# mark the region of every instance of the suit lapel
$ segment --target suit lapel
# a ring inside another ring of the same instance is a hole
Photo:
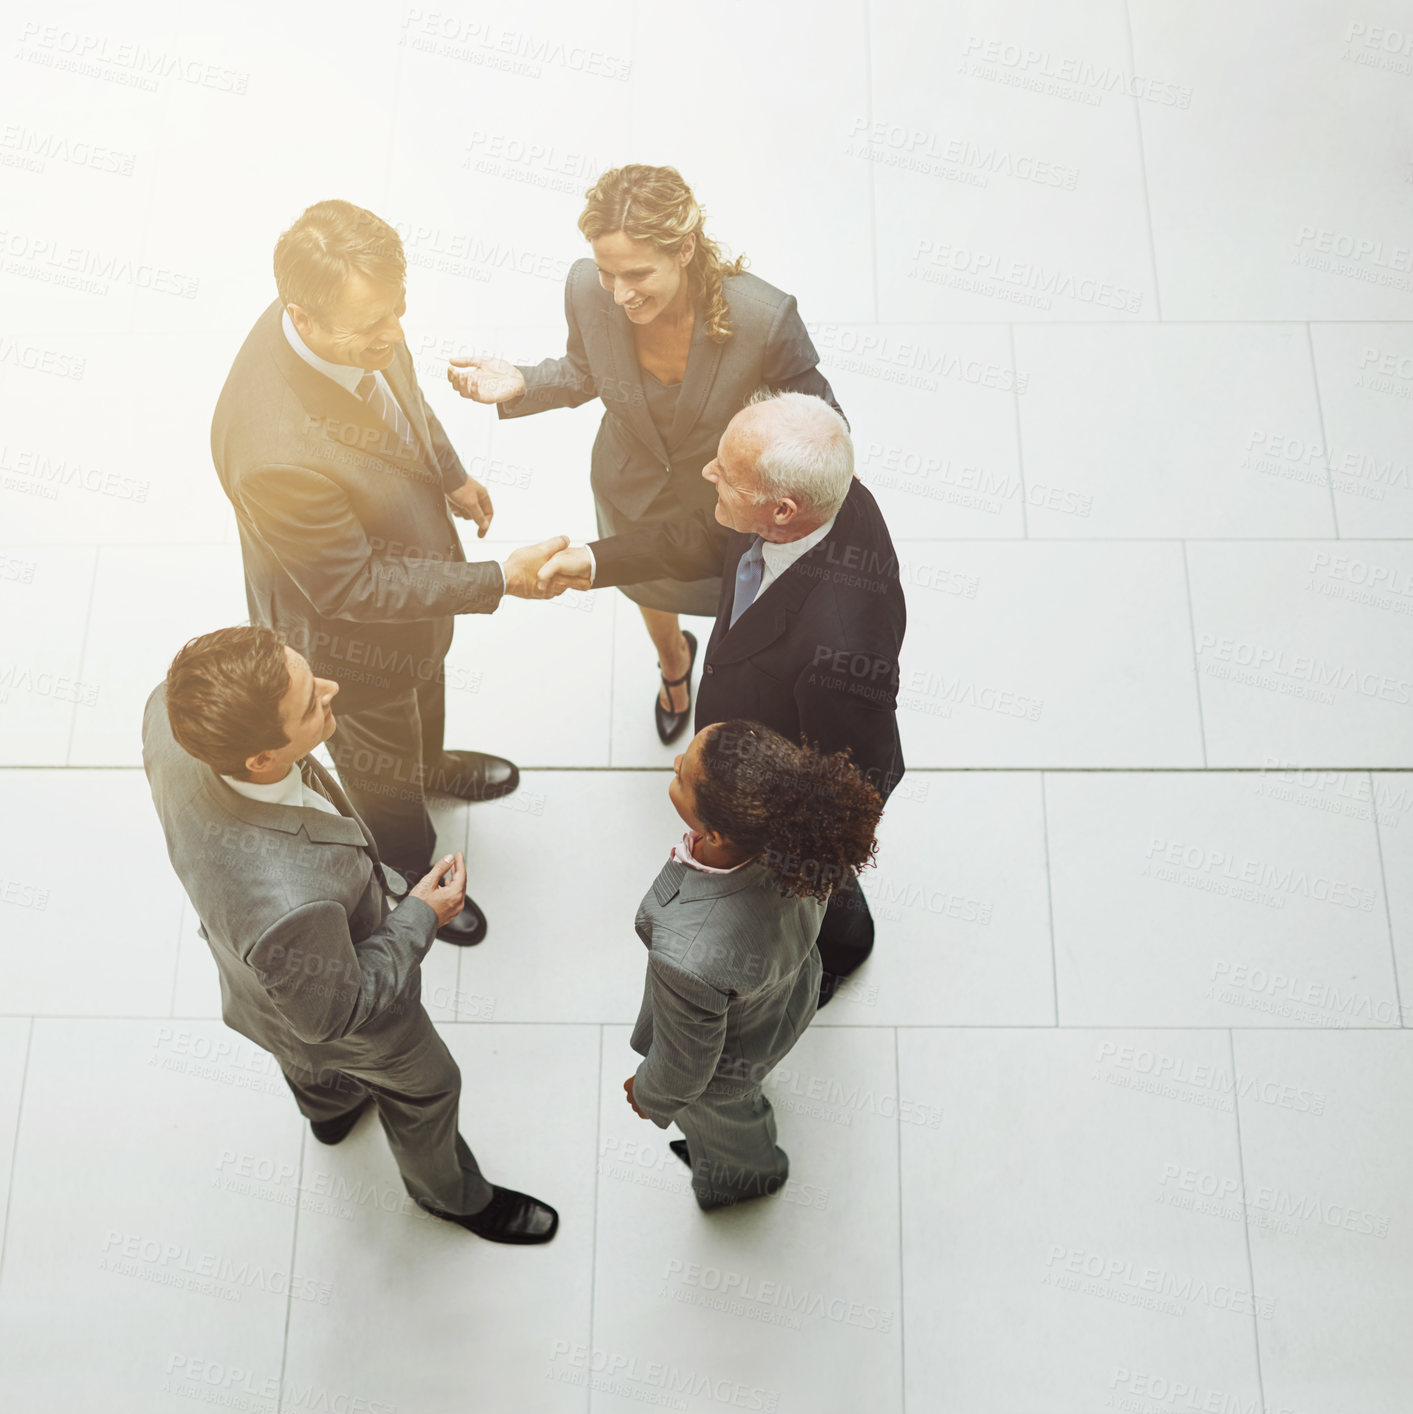
[[[740,558],[750,542],[748,537],[742,537],[743,544],[730,565],[729,573],[723,571],[723,594],[708,656],[712,663],[730,663],[756,655],[784,633],[817,582],[819,565],[827,553],[826,549],[833,535],[832,529],[830,534],[762,591],[732,627],[727,627],[734,598],[735,577]]]
[[[665,467],[670,461],[668,451],[647,410],[641,374],[632,340],[630,323],[617,307],[611,304],[599,311],[612,368],[611,400],[604,396],[606,406],[610,405]],[[605,394],[601,386],[600,397]]]
[[[700,418],[712,388],[725,348],[724,344],[712,341],[706,336],[704,320],[699,314],[694,325],[685,374],[668,439],[670,446],[678,446]]]
[[[207,793],[223,811],[257,827],[294,835],[303,831],[311,841],[364,847],[370,843],[356,815],[332,815],[313,807],[276,805],[250,799],[231,789],[208,767],[202,782]]]
[[[435,464],[429,429],[422,401],[416,390],[411,369],[411,357],[403,344],[396,352],[408,359],[408,369],[404,370],[400,359],[396,354],[393,361],[384,372],[384,377],[412,427],[418,456]]]
[[[336,445],[375,457],[403,469],[424,459],[430,438],[419,399],[410,397],[409,385],[396,360],[383,373],[413,427],[416,446],[411,457],[402,451],[397,433],[386,426],[363,400],[305,362],[290,346],[280,322],[278,301],[272,308],[271,350],[277,369],[294,390],[309,417],[320,424],[325,437]]]

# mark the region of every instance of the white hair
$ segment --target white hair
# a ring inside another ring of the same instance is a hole
[[[853,446],[845,420],[822,398],[797,392],[780,392],[761,387],[748,401],[746,407],[768,406],[768,415],[753,420],[752,436],[761,444],[754,465],[757,505],[791,498],[805,515],[825,521],[837,513],[850,488],[854,470]]]

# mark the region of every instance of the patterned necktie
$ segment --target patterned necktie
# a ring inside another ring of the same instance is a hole
[[[763,575],[763,553],[761,537],[757,536],[739,562],[736,574],[736,583],[729,627],[733,627],[744,612],[754,601],[759,591]]]
[[[374,413],[402,442],[404,451],[410,450],[414,441],[411,424],[384,383],[372,372],[365,372],[357,386],[357,395]]]

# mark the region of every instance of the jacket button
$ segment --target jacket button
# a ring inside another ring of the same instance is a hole
[[[714,670],[714,666],[709,664],[704,667],[704,672],[707,676],[713,674]]]

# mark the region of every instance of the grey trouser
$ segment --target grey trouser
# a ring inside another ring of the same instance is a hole
[[[432,1207],[455,1214],[471,1214],[483,1210],[494,1195],[458,1129],[458,1109],[461,1084],[459,1068],[424,1010],[407,1043],[393,1056],[378,1057],[376,1062],[332,1065],[318,1057],[324,1047],[310,1046],[303,1060],[279,1057],[282,1070],[303,1114],[312,1122],[329,1121],[359,1106],[365,1097],[371,1096],[409,1195]]]
[[[714,1095],[708,1090],[674,1116],[684,1134],[693,1168],[692,1187],[700,1208],[707,1209],[730,1205],[742,1200],[775,1193],[784,1183],[789,1171],[788,1156],[776,1144],[777,1132],[773,1109],[758,1087],[745,1093]]]

